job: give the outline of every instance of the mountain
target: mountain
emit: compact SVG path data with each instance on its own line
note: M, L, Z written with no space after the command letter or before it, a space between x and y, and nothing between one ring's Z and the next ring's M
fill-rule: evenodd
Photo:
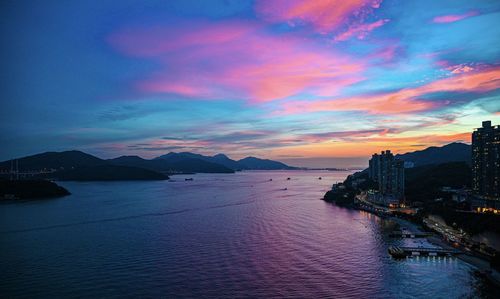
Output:
M209 158L211 158L211 162L217 163L223 165L228 168L235 170L239 170L243 169L242 165L236 161L231 159L225 155L223 154L218 154L216 155Z
M183 152L177 153L173 152L169 152L169 153L158 157L155 159L160 159L173 163L173 162L177 162L188 159L195 159L210 162L210 161L212 157L199 154L196 154L188 152Z
M210 173L233 173L234 170L223 165L215 162L211 162L213 157L204 156L202 155L185 152L179 153L175 153L171 152L169 153L158 157L152 160L158 163L163 163L161 167L166 167L166 170L181 172Z
M89 154L79 151L72 150L74 151L56 152L48 152L16 159L16 163L19 165L19 169L24 171L29 170L56 169L56 170L77 168L84 166L93 166L106 164L105 161ZM11 160L0 162L0 169L10 170L11 166Z
M449 162L447 163L428 165L416 167L405 170L405 192L407 200L412 201L419 201L424 202L433 200L436 198L436 194L441 194L440 189L445 186L455 188L469 187L472 180L472 174L470 166L464 162Z
M422 166L426 165L446 163L451 162L465 162L470 165L471 161L471 146L463 143L451 143L441 147L430 147L423 150L411 152L405 154L397 155L395 156L407 162L413 163L413 166Z
M168 176L158 172L147 169L135 167L114 165L96 165L98 166L83 167L67 170L60 171L53 175L57 180L66 181L117 181L140 180L163 180L168 179Z
M243 169L262 170L279 170L294 169L294 168L280 162L266 159L261 159L254 157L247 157L245 158L237 161L238 163L239 164L243 166Z
M207 173L234 173L234 170L231 169L219 164L206 161L194 158L186 158L179 160L173 161L171 162L167 160L169 166L170 164L170 169L182 172Z
M214 156L206 156L187 152L175 153L171 152L153 159L144 159L138 156L122 156L112 159L104 160L83 152L74 150L61 152L48 152L16 159L20 172L33 171L45 171L46 173L37 175L38 178L44 178L64 180L121 180L164 179L168 177L161 173L232 173L237 170L263 170L296 169L280 162L252 157L248 157L237 161L231 159L222 153ZM11 168L11 160L0 162L0 172L8 172Z
M107 162L114 165L124 166L137 167L151 170L156 171L168 171L170 168L167 162L163 160L159 159L155 159L151 160L144 159L138 156L122 156L112 159L108 159Z
M51 179L84 181L94 180L98 181L105 180L149 180L168 179L167 176L152 170L136 167L113 165L107 161L85 153L80 151L66 151L62 152L48 152L16 159L17 164L20 172L47 170L51 172L36 175L35 178L42 178ZM11 160L0 162L0 170L7 171L11 170Z
M167 154L157 157L168 161L170 162L179 161L185 159L195 159L204 161L216 164L222 165L227 168L234 170L273 170L292 169L296 169L280 162L266 159L261 159L253 157L249 157L236 161L231 159L223 154L218 154L214 156L206 156L187 152L175 153L171 152Z

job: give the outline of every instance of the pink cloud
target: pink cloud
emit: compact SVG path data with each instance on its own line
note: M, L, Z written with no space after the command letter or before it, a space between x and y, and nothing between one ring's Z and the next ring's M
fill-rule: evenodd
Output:
M404 49L397 41L393 41L388 45L387 46L383 45L380 50L368 56L369 58L384 62L386 64L391 62L396 58L399 56L404 55Z
M363 39L373 30L377 28L382 26L390 20L386 19L382 19L384 20L379 20L375 22L366 24L361 24L352 26L346 31L338 35L334 38L334 41L343 41L347 40L353 36L355 36L359 39Z
M436 102L425 101L418 98L421 96L437 92L474 92L478 93L491 91L500 88L500 67L494 67L476 72L470 72L444 79L438 80L428 84L413 88L402 89L398 91L389 93L346 98L331 100L309 102L305 101L298 101L285 104L284 109L277 114L294 114L308 112L331 111L361 111L373 114L406 114L431 110L448 104L448 101Z
M450 68L447 68L452 72L450 73L457 74L470 72L474 70L474 67L463 64L462 65L454 66Z
M199 21L195 23L181 23L176 26L163 26L159 25L150 27L135 27L127 28L115 33L108 37L108 42L119 49L123 53L131 56L144 57L155 57L167 53L181 50L187 48L192 47L212 45L221 45L238 39L259 29L258 25L254 23L238 21L227 21L223 23L211 23L203 21Z
M214 98L236 98L250 100L254 102L263 102L286 98L304 92L311 93L322 96L335 96L344 88L365 79L362 74L365 68L364 62L352 58L299 37L281 36L277 37L267 34L259 25L246 22L222 22L214 24L202 22L182 25L173 30L169 27L135 28L125 29L109 37L110 44L124 55L151 60L160 64L160 69L151 74L147 78L135 83L135 87L145 93L173 93L191 97Z
M273 22L288 22L293 25L300 23L311 24L318 32L325 33L333 31L341 26L354 14L358 16L364 15L374 9L378 8L383 0L289 0L259 0L255 7L258 14L268 21Z
M451 142L471 142L471 132L462 132L464 133L449 134L437 135L439 134L427 135L423 135L411 137L376 137L370 138L371 143L372 142L399 143L403 143L407 142L423 144L445 144Z
M348 140L359 139L370 138L374 136L385 136L389 133L391 133L391 130L384 128L376 128L374 129L362 130L340 131L333 132L315 133L300 135L299 137L304 140L310 143L317 142L322 142L330 140Z
M284 105L284 110L277 114L295 114L307 112L334 111L361 111L373 114L404 114L429 110L438 106L438 104L422 101L402 98L397 95L388 94L384 96L377 96L355 97L333 100L318 101L312 102L298 101L290 103Z
M466 18L479 15L479 12L477 11L470 11L466 13L459 15L448 15L438 16L433 19L433 22L436 23L450 23L459 21Z

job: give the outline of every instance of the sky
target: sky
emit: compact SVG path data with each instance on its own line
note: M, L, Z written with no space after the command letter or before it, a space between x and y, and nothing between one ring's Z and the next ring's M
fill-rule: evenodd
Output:
M105 158L131 154L151 158L167 153L187 151L204 154L224 153L236 159L251 155L279 160L299 166L329 167L366 164L366 157L385 149L400 153L456 142L470 142L470 134L484 119L500 125L500 1L474 1L308 0L122 1L19 1L7 0L0 3L1 72L0 87L0 161L41 152L77 149Z

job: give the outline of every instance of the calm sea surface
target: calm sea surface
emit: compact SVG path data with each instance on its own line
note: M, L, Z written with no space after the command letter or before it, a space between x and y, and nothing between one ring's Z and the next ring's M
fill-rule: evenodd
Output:
M61 183L74 194L60 199L0 204L0 298L133 297L211 297L386 298L465 298L479 296L485 287L469 265L455 258L418 258L395 262L387 253L388 246L412 241L391 240L387 235L393 224L367 213L340 208L319 200L332 184L345 178L346 172L305 171L273 172L267 171L230 174L201 174L190 176L173 176L174 181ZM195 181L184 181L184 177L193 177Z

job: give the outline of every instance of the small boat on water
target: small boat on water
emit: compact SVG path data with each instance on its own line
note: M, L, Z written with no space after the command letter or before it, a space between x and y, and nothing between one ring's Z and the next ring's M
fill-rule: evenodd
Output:
M185 178L185 181L193 181L193 178Z
M289 178L288 176L287 180L291 180L290 176Z
M272 181L272 179L272 178L268 180L271 181Z
M400 248L396 246L390 246L388 250L389 254L394 258L405 258L406 256L406 254L403 249Z
M317 178L320 180L322 180L322 177Z

